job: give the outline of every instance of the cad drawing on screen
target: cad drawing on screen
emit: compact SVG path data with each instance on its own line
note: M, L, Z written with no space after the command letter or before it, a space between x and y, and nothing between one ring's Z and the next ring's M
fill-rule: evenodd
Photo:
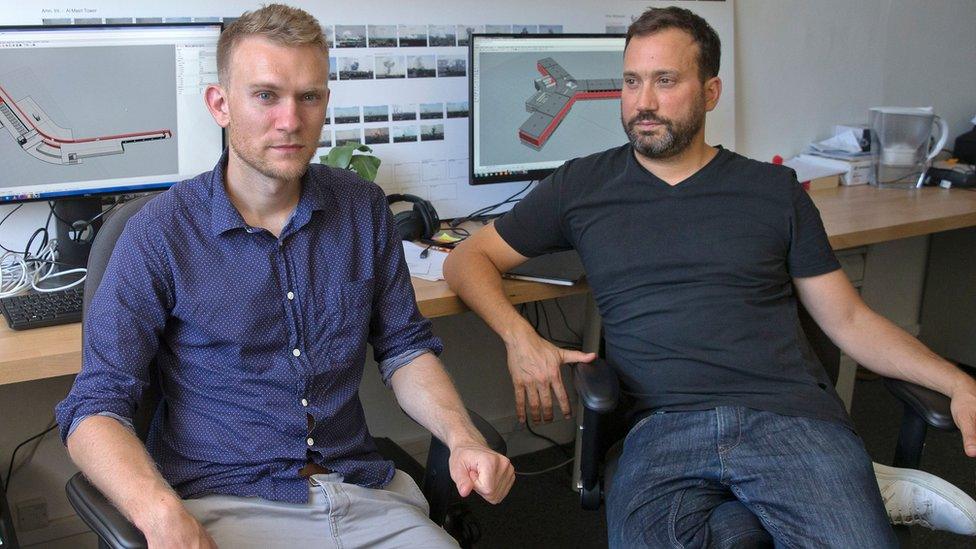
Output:
M533 149L540 150L568 113L575 102L580 100L617 99L621 97L621 80L609 78L605 79L576 79L550 56L538 61L537 68L542 76L534 80L535 92L525 103L526 110L531 114L518 130L519 141Z
M54 122L41 106L30 95L16 101L0 83L0 122L20 147L28 154L39 160L52 164L65 165L77 165L87 158L110 155L124 154L126 145L132 143L168 139L172 138L172 131L168 129L157 129L80 138L75 138L71 129L63 127Z

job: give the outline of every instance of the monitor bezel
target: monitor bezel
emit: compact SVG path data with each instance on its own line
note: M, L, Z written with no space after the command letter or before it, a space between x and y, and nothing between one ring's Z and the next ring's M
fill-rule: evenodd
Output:
M474 150L475 146L474 69L474 55L476 38L515 38L536 39L541 38L560 39L597 38L621 38L626 39L626 34L612 33L571 33L553 34L535 33L531 34L511 33L472 33L469 38L468 51L468 91L469 113L468 150L469 164L468 177L470 185L532 181L538 181L549 175L559 167L534 169L515 172L502 172L498 174L488 176L475 174L475 157Z
M129 185L122 185L97 189L82 189L41 193L37 196L26 197L11 195L6 195L0 189L0 206L4 205L78 198L90 198L166 190L181 180ZM223 22L208 21L210 22L137 23L89 24L72 25L68 24L46 25L0 25L0 32L9 31L22 31L100 29L153 28L202 27L219 27L218 37L226 29ZM221 129L221 151L225 150L227 146L227 137L225 129Z

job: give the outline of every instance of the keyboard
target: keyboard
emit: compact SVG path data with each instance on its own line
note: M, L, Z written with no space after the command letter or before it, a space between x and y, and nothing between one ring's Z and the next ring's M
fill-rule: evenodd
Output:
M84 284L79 285L68 289L51 292L33 292L12 297L0 298L0 310L6 318L11 329L22 330L82 321L82 306L84 290Z

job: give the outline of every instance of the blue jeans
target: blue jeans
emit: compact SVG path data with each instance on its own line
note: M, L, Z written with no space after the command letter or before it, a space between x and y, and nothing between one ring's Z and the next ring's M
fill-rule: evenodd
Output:
M629 432L607 496L607 514L611 548L654 547L753 547L774 545L778 547L897 547L872 469L872 463L857 435L843 425L821 420L787 416L739 407L722 407L704 411L655 413L642 419Z

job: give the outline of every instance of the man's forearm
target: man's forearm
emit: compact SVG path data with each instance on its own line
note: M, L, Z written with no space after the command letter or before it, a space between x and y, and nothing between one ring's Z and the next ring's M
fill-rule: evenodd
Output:
M157 525L165 523L172 515L184 512L181 500L159 473L141 441L128 429L113 418L94 415L82 420L67 440L67 447L71 457L85 475L137 528L146 533Z
M835 339L841 349L858 363L877 373L888 377L905 380L940 392L950 397L958 387L975 384L972 378L929 349L917 339L885 318L866 307L859 307L850 320L849 329L840 332Z
M445 371L439 359L431 353L425 353L394 372L391 382L399 405L409 416L426 428L453 451L456 447L472 443L484 446L485 440L473 424L451 380Z
M528 333L534 333L530 325L518 312L508 299L503 289L501 274L491 260L477 250L462 246L450 253L444 265L445 276L450 287L490 328L498 334L507 345L511 345L519 338Z

